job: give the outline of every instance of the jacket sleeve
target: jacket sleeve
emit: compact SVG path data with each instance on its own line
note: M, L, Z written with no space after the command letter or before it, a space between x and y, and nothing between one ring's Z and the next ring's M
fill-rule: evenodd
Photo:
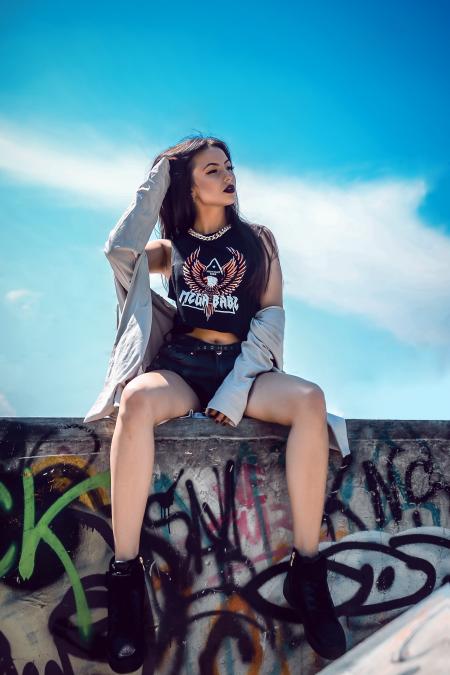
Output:
M110 233L103 250L111 265L114 272L118 297L123 302L123 298L130 288L137 259L143 251L158 220L160 208L170 183L170 161L164 156L150 171L149 175L145 182L137 189L136 196ZM124 291L120 294L117 286L118 282Z
M258 311L252 319L246 340L242 342L241 353L237 356L233 368L223 381L206 407L211 408L223 413L229 418L233 426L237 426L244 414L250 389L257 375L272 370L282 370L283 362L283 348L285 317L284 307L271 306Z

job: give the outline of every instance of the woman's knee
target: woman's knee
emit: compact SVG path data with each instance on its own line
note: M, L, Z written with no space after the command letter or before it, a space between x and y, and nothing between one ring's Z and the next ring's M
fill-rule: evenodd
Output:
M315 383L309 381L306 385L304 381L299 381L299 385L295 397L295 401L297 405L297 408L303 411L307 410L312 413L326 417L327 412L326 409L326 403L325 394L321 387Z
M152 403L154 396L152 390L138 382L136 379L127 383L122 392L120 400L119 413L121 416L130 417L143 414L147 416L151 416L153 411L154 406Z

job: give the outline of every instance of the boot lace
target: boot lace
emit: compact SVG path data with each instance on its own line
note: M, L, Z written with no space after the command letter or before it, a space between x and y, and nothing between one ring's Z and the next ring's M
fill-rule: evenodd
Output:
M326 584L326 580L309 579L307 580L303 580L302 587L305 604L306 607L309 611L326 616L334 616L334 607Z

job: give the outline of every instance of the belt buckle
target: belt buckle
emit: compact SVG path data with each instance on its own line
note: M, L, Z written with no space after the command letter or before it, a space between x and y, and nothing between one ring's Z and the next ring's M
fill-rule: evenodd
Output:
M217 355L221 355L223 350L222 351L222 347L220 347L220 351L215 350Z

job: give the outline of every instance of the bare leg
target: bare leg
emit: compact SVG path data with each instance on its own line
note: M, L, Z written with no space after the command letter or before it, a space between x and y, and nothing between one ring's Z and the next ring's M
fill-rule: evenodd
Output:
M301 555L291 554L287 574L283 583L283 595L290 605L300 611L306 639L317 653L326 658L336 658L346 651L345 633L337 617L327 582L327 562L324 556L313 557L318 551L327 475L329 449L325 399L323 391L315 384L286 373L268 372L257 376L250 392L245 414L259 419L290 425L286 450L286 474L293 519L294 545Z
M286 475L292 513L294 545L302 554L311 556L318 552L321 524L323 516L329 453L325 403L318 390L314 394L310 394L301 401L298 412L291 427L288 437L286 449Z
M200 410L200 404L197 396L190 386L176 373L165 370L161 370L142 374L133 379L125 388L122 394L117 420L112 440L110 457L112 520L115 548L115 559L120 560L128 560L138 556L141 527L152 482L154 458L154 427L161 421L186 414L189 409Z
M154 458L154 424L150 416L142 414L139 420L139 412L134 415L125 412L119 413L111 445L110 465L111 469L111 490L112 520L115 548L115 559L120 560L130 560L138 555L140 534L145 507L151 486Z
M257 376L250 392L245 415L265 421L274 422L291 426L287 441L286 452L286 476L293 520L294 545L302 554L311 556L317 553L324 505L329 452L325 397L322 390L315 384L296 376L285 373L267 372Z

